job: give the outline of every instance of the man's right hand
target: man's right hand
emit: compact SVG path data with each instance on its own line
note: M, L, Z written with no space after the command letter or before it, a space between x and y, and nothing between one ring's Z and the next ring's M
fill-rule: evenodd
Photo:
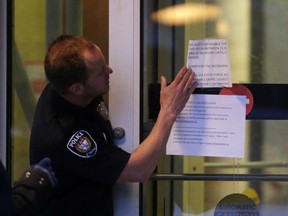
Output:
M193 72L190 68L184 67L178 72L178 73L174 80L171 84L167 86L167 83L165 77L161 76L161 84L160 101L161 111L163 111L167 114L174 120L175 120L178 114L182 111L186 104L190 96L193 92L197 85L197 81L193 78L195 78L195 72Z

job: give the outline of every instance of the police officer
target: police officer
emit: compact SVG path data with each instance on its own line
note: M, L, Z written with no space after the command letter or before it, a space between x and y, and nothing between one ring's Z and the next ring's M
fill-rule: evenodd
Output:
M37 215L41 212L41 210L45 205L48 198L51 192L56 185L57 181L55 174L52 168L50 158L44 158L38 163L33 165L26 171L23 174L11 190L11 185L6 173L6 171L1 161L0 162L0 208L1 216L15 216L19 215L23 216L28 215L30 216Z
M153 129L148 137L131 154L113 145L113 136L108 111L101 96L109 91L109 77L113 71L106 63L100 48L87 38L69 35L62 35L52 42L45 57L45 73L49 83L41 95L37 105L31 134L30 145L31 164L43 157L51 157L58 181L58 186L50 201L46 215L113 215L113 204L112 193L113 185L117 182L142 182L147 180L155 168L160 158L165 152L166 144L174 121L185 105L197 84L194 80L195 73L190 69L183 67L179 72L173 82L168 87L165 78L161 76L161 88L160 103L161 107L158 118Z

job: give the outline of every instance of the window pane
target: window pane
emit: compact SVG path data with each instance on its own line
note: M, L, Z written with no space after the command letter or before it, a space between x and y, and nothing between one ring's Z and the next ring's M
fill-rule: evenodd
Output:
M248 84L258 84L259 91L263 91L263 100L266 105L264 111L264 118L252 118L246 121L245 142L245 157L241 159L214 157L165 156L157 168L157 173L198 174L228 174L236 176L240 174L262 175L267 174L287 174L287 120L286 105L282 105L283 113L275 112L280 116L277 121L266 118L268 113L274 113L275 111L269 100L274 100L279 94L284 96L286 92L271 93L271 99L264 85L286 84L288 79L286 71L288 64L286 60L287 52L287 29L288 21L287 16L288 2L281 0L272 1L250 0L233 1L225 0L218 0L156 1L143 2L143 45L143 86L147 93L143 93L143 138L148 134L154 123L159 108L157 103L149 104L152 98L156 98L155 90L151 95L151 86L157 87L160 75L165 75L168 81L172 81L179 69L186 64L187 49L189 40L198 40L210 38L224 38L228 41L233 83ZM284 181L254 181L249 179L245 181L152 181L144 185L144 212L153 215L200 215L204 212L208 215L213 215L213 210L218 202L225 196L232 193L241 193L250 188L255 190L260 200L261 215L277 215L270 212L274 210L279 211L279 215L287 214L288 205L286 188L288 184ZM287 97L283 97L284 102Z
M46 42L45 1L40 1L34 0L23 3L23 1L15 0L14 5L14 30L13 53L13 114L12 141L13 149L12 153L13 159L13 168L12 173L15 180L19 178L22 174L29 166L29 144L30 128L32 121L35 107L37 99L45 84L43 65L43 61L46 48Z
M16 181L29 166L29 148L30 130L33 119L35 106L40 95L47 82L45 76L43 62L47 47L50 42L61 34L66 34L83 35L88 37L100 46L104 55L108 60L108 2L104 0L94 0L84 1L80 0L68 1L52 0L48 1L30 0L28 1L14 0L13 17L14 15L13 26L13 66L13 85L12 89L13 95L12 125L11 129L12 133L12 171L13 179Z

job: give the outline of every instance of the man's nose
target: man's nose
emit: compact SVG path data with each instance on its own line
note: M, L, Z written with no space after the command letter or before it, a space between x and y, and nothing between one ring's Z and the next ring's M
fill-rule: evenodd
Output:
M112 74L113 73L113 69L108 65L106 65L106 71L108 74Z

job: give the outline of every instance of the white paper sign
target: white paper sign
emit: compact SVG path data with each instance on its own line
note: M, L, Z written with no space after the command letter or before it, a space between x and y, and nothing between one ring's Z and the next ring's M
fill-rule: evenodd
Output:
M190 67L196 74L196 79L198 82L198 88L228 87L232 87L231 70L228 48L227 40L223 39L209 39L205 40L190 40L189 43L187 59L187 67Z
M220 95L212 95L192 94L184 109L178 116L174 124L168 141L166 153L170 155L182 155L205 156L244 158L245 128L245 120L246 100L246 96Z

